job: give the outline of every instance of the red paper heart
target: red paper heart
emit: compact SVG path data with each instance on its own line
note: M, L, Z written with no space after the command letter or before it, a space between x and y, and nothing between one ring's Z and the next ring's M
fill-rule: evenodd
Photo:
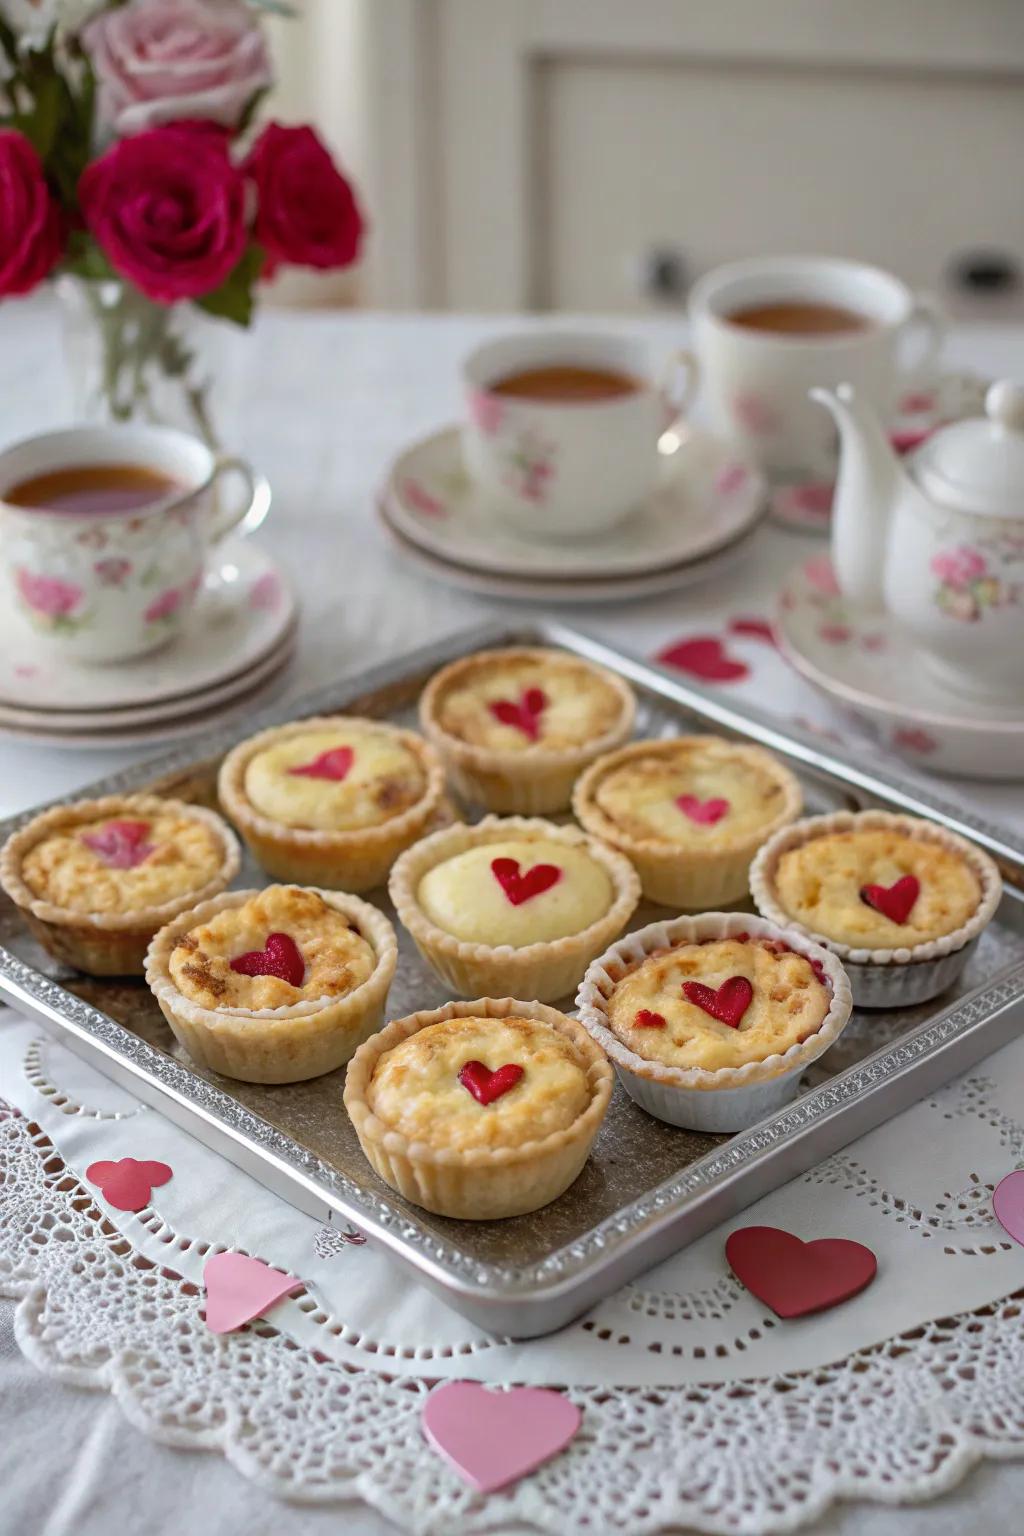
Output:
M635 1027L644 1028L666 1028L666 1020L659 1012L641 1008L637 1013L634 1020Z
M740 976L732 976L722 983L717 990L700 982L687 981L682 984L682 990L687 1000L721 1022L733 1028L737 1028L743 1015L753 998L753 986L747 978Z
M166 1184L172 1177L172 1169L165 1163L158 1161L139 1161L129 1156L116 1161L96 1161L86 1168L86 1178L100 1188L109 1204L120 1210L135 1212L142 1210L149 1204L152 1188Z
M354 761L354 750L351 746L346 745L324 750L316 758L305 764L289 768L288 773L293 776L301 776L340 782L346 778Z
M781 1318L793 1318L828 1309L860 1292L874 1279L878 1268L874 1252L860 1243L841 1238L819 1239L806 1243L787 1231L767 1226L753 1226L734 1231L725 1242L726 1259L739 1280Z
M920 882L913 874L906 874L888 887L877 884L867 884L861 888L859 894L862 901L898 924L905 924L920 892Z
M745 663L730 656L718 638L711 636L693 636L666 648L658 654L657 661L675 667L705 681L718 682L732 682L742 680L749 676L749 669Z
M300 951L292 938L281 931L269 934L264 950L244 953L230 960L230 967L233 971L252 977L268 975L276 977L297 988L301 986L305 975L305 964Z
M145 820L112 820L99 832L83 834L82 840L109 868L128 869L136 867L145 861L155 849L155 844L146 840L151 828L150 823Z
M488 1105L513 1088L524 1075L524 1067L513 1063L508 1063L492 1071L477 1059L464 1064L458 1075L460 1083L481 1105Z
M492 701L489 705L490 712L501 723L520 730L531 742L536 742L540 734L540 718L548 703L547 697L542 689L535 687L524 691L519 701L505 700Z
M730 800L723 798L713 798L703 801L693 795L685 794L677 797L675 804L694 823L702 825L714 825L726 815L730 808Z
M562 872L559 867L548 864L538 864L521 874L519 860L501 856L492 861L491 869L510 903L517 906L551 888L561 879Z

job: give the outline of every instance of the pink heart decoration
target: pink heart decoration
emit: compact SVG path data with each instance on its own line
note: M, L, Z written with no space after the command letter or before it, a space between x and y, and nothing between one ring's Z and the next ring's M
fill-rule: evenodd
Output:
M499 722L520 730L532 743L539 739L541 717L548 704L548 699L542 689L535 687L524 691L519 701L505 700L494 701L489 704L490 712Z
M820 1239L806 1243L785 1230L766 1226L754 1226L735 1230L725 1242L726 1259L742 1284L782 1318L794 1318L830 1308L860 1292L875 1278L878 1263L873 1252L864 1245L847 1239Z
M581 1410L561 1393L541 1388L517 1388L510 1391L490 1391L477 1383L460 1381L443 1385L429 1394L421 1415L426 1438L469 1484L482 1493L491 1493L519 1479L561 1451L577 1434L582 1418Z
M239 1253L225 1252L212 1256L204 1266L203 1281L206 1290L205 1317L207 1328L216 1333L227 1333L262 1315L278 1300L302 1287L304 1281L274 1269L257 1259Z
M688 794L684 794L676 798L676 805L690 820L699 825L714 825L726 815L730 808L730 800L723 798L712 798L702 802L698 797Z
M732 976L725 981L716 989L696 981L687 981L682 984L682 990L688 1001L729 1027L738 1028L741 1019L753 997L753 986L746 977Z
M494 859L491 864L492 872L512 905L517 906L551 888L560 880L562 872L559 867L547 864L539 864L522 873L519 860L503 857Z
M271 975L288 983L294 987L301 987L305 973L305 963L295 941L287 934L279 932L269 934L264 951L246 952L230 960L230 968L237 973L253 977Z
M917 877L909 874L902 877L887 887L877 884L866 884L859 892L861 900L897 924L905 923L919 895L920 883Z
M347 777L354 760L354 750L351 746L345 745L325 750L308 763L292 767L288 771L289 775L341 782Z
M460 1083L481 1105L488 1105L514 1087L524 1075L523 1066L513 1063L508 1063L492 1071L478 1060L472 1060L464 1064L458 1075Z
M154 851L155 845L146 840L151 829L148 821L123 819L111 821L98 832L83 834L82 840L108 867L118 869L131 869L143 863Z
M663 664L675 667L701 680L720 683L740 681L749 676L749 667L743 662L730 656L719 639L712 636L694 636L670 646L659 653L656 659Z
M129 1156L116 1161L96 1161L86 1168L86 1178L100 1189L109 1204L120 1210L136 1212L145 1208L150 1202L152 1188L166 1184L173 1176L171 1167L160 1161L139 1161Z
M996 1187L993 1194L993 1210L1000 1223L1011 1238L1024 1247L1024 1170L1015 1170L1003 1178Z

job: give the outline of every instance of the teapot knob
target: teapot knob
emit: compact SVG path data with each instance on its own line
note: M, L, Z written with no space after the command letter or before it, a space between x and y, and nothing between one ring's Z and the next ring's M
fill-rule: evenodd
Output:
M985 413L993 423L1010 430L1024 431L1024 389L1013 381L1005 379L992 384L985 395Z

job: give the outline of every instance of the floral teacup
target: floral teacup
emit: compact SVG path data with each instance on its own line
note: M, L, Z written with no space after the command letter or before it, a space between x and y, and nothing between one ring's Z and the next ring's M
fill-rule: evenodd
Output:
M147 653L175 637L183 628L202 582L208 549L241 523L248 532L263 520L269 505L269 489L242 460L216 456L201 441L175 429L129 425L64 429L23 440L0 453L0 557L17 610L43 642L57 646L71 661L116 662ZM116 511L59 511L15 505L4 499L7 491L29 478L63 468L97 465L133 465L160 473L182 489L140 508ZM236 506L223 504L220 480L229 473L240 477L245 492Z

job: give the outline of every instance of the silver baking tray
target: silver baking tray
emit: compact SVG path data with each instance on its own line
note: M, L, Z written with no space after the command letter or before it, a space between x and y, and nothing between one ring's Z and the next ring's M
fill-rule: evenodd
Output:
M789 762L803 781L811 811L875 805L926 815L975 839L997 858L1009 883L1005 896L956 990L928 1006L895 1012L858 1012L835 1047L806 1073L798 1098L785 1110L730 1138L676 1130L642 1113L618 1087L584 1173L562 1198L532 1215L492 1223L465 1223L432 1216L408 1204L377 1179L364 1160L342 1104L342 1071L309 1083L274 1087L241 1084L197 1069L177 1046L143 982L86 978L63 967L37 947L5 897L0 908L0 996L59 1034L79 1054L296 1206L326 1223L354 1223L454 1307L492 1334L510 1337L537 1336L569 1321L603 1296L1013 1039L1024 1023L1024 842L867 763L839 756L808 735L783 730L766 715L722 702L672 675L558 624L532 621L465 632L193 741L187 747L89 786L78 793L92 795L149 788L211 802L219 758L241 736L284 719L344 710L412 723L421 685L441 665L473 649L508 643L547 643L596 660L628 677L639 697L638 734L659 736L706 729L764 744ZM388 1005L391 1017L447 1000L403 934L399 967ZM262 883L264 877L252 866L243 868L238 884ZM637 914L636 926L665 913L650 906ZM27 819L28 813L0 825L0 839Z

